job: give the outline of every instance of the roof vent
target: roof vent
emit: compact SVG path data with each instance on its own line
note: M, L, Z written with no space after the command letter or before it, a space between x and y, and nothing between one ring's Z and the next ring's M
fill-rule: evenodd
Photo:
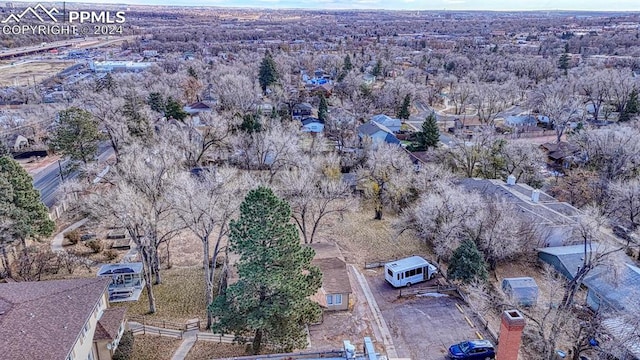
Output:
M516 184L516 177L512 174L507 177L507 185L508 185L512 186Z

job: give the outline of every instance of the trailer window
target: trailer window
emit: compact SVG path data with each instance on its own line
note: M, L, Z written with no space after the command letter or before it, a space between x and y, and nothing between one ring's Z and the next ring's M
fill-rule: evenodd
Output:
M393 277L393 273L390 268L389 270L388 268L388 275L392 277Z

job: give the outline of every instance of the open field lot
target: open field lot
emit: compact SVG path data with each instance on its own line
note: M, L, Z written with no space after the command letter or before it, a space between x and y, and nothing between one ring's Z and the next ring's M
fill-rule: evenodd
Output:
M449 346L460 341L477 338L476 332L478 328L470 326L464 316L468 316L471 320L471 313L460 300L451 296L444 295L398 298L399 290L394 288L384 280L383 267L376 270L367 270L364 274L392 336L395 348L400 358L406 358L428 360L441 360L446 359L446 353ZM437 285L441 278L437 278L427 282L412 286L411 290ZM458 306L466 313L461 313ZM485 334L481 335L486 338Z
M0 86L22 86L32 84L35 77L36 84L54 75L73 64L73 62L59 62L37 61L30 61L32 62L17 63L14 65L9 64L0 66Z

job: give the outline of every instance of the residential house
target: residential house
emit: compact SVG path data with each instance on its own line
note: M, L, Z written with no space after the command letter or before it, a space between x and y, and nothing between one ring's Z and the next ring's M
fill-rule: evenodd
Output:
M536 226L535 230L541 240L540 247L553 246L561 246L571 242L573 228L577 222L577 218L580 214L579 210L565 202L561 202L546 193L522 183L516 183L516 176L510 175L506 184L503 180L470 178L460 180L459 184L468 190L477 192L487 200L499 203L507 203L514 206L517 214Z
M385 142L389 144L400 144L400 140L394 135L392 131L383 125L379 124L374 121L370 121L358 127L358 135L361 140L365 138L371 138L374 144Z
M566 142L560 141L562 142L550 142L540 145L541 148L547 155L549 165L558 168L569 168L571 164L575 162L578 155L579 155L579 151L578 147L572 144Z
M363 77L363 83L366 85L370 85L374 84L376 80L376 76L366 73Z
M200 118L200 113L211 113L213 110L212 106L204 102L200 101L183 107L184 111L191 116L192 124L195 126L199 126L203 124Z
M379 114L372 117L371 120L374 121L379 124L383 125L394 133L398 133L401 129L402 122L400 119L392 118L386 115L382 114Z
M337 245L333 243L313 243L308 246L314 249L315 255L312 264L318 267L322 273L322 287L313 298L317 302L326 310L348 310L350 298L352 290L348 272L344 259Z
M640 303L638 303L638 294L640 294L640 267L626 263L631 259L627 258L623 260L616 259L615 263L622 263L622 267L614 266L598 265L592 269L582 283L587 289L587 306L594 311L599 311L603 317L602 328L617 341L615 347L604 347L609 351L614 351L615 358L640 359L640 329L636 320L640 317ZM573 279L577 271L584 263L585 249L584 244L540 249L538 253L540 259L550 264L568 279ZM587 253L600 253L611 250L602 245L592 243L591 247L587 247Z
M504 123L506 126L513 127L532 126L536 126L538 122L537 118L533 116L529 115L518 115L514 116L509 116L505 118Z
M109 360L117 348L125 327L125 308L108 308L108 291L109 279L92 279L80 279L5 283L0 285L0 356L3 360L50 359L70 360L74 359Z
M17 134L11 138L12 147L14 152L17 152L21 150L29 147L29 140L25 137L21 135Z
M460 132L464 135L470 138L472 137L474 132L478 130L484 125L478 116L464 116L461 118L457 116L454 120L455 128L454 132Z
M310 117L306 117L308 118L305 118L301 121L302 125L302 132L320 133L324 131L324 122L316 118Z
M309 103L298 103L293 106L292 111L292 118L295 120L302 120L303 118L311 116L313 108L312 107Z
M143 264L140 262L133 262L129 263L105 264L98 270L97 277L108 279L111 281L108 288L109 302L137 301L141 294L144 283L143 276Z
M630 264L625 264L619 269L608 269L591 274L582 282L588 287L587 304L594 311L599 309L603 305L610 309L613 309L617 311L630 310L636 311L640 310L640 305L638 302L638 296L640 296L640 268Z
M580 268L584 264L585 250L584 244L578 244L575 245L547 247L538 249L538 258L542 261L552 266L561 274L571 281L575 276ZM586 249L587 254L602 252L604 247L597 243L592 243Z

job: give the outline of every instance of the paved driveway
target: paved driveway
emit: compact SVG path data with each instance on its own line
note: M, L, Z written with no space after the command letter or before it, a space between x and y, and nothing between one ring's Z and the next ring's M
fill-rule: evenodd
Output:
M439 294L428 296L398 298L399 290L395 289L384 280L383 268L375 270L365 270L366 279L390 331L397 354L401 358L410 358L414 360L440 360L445 359L446 351L450 345L464 340L477 338L476 332L478 329L471 326L464 317L468 316L471 320L471 312L456 298ZM411 290L423 287L433 286L443 279L436 279L428 282L412 286ZM463 313L459 310L458 305L462 309Z

